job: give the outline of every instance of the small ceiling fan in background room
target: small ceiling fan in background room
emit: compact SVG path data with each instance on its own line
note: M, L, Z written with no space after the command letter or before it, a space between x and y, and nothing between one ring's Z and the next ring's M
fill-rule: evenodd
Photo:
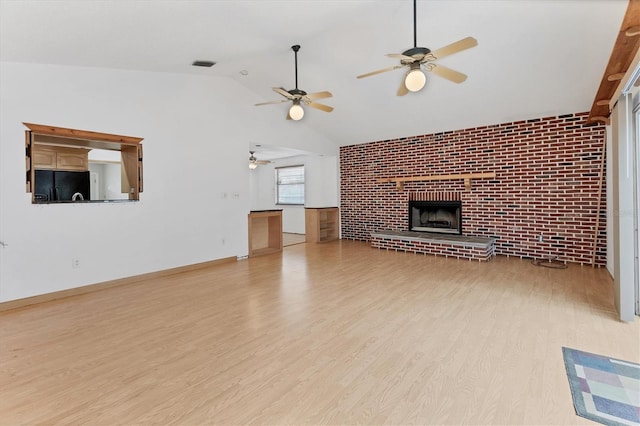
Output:
M289 120L299 120L303 118L304 114L304 110L301 105L302 104L327 112L331 112L334 108L329 106L315 102L315 100L332 97L331 93L327 91L318 92L309 94L302 90L298 89L297 54L300 48L299 44L291 47L295 55L295 89L290 90L286 90L282 87L278 88L275 87L271 89L287 99L254 104L257 106L281 103L292 101L292 105L289 110L286 118Z
M464 74L441 65L435 63L435 61L458 52L477 46L477 40L472 37L465 38L436 50L432 51L428 48L422 47L417 47L416 1L417 0L413 0L414 47L407 50L399 54L387 54L386 56L400 60L400 65L397 65L356 76L358 79L371 76L405 67L409 68L397 92L398 97L406 95L409 91L414 92L420 91L426 85L426 77L422 70L423 67L425 70L455 83L462 83L468 77Z
M257 168L259 164L260 165L265 165L271 163L271 161L265 160L258 160L255 156L255 151L248 151L250 152L249 163L249 169L253 170Z

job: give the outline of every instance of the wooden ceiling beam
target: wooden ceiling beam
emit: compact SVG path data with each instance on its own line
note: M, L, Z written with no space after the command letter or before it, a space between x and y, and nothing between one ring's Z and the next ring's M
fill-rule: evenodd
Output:
M610 114L609 103L614 96L620 80L628 70L640 46L640 0L629 0L628 6L609 60L593 103L587 121L590 122L603 122L602 118L608 118Z
M618 81L622 79L624 77L625 73L626 72L621 72L619 73L612 74L608 76L607 75L607 80L610 81Z

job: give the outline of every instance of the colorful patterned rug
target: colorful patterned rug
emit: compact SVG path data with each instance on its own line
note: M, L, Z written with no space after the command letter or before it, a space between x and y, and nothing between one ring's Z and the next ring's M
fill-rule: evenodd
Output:
M640 425L640 365L635 363L607 357L563 347L563 354L575 409L579 416L607 425Z

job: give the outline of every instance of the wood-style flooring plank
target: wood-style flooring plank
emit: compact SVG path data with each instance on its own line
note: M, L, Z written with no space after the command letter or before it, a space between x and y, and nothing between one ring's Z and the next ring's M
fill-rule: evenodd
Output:
M574 412L561 352L562 345L636 362L640 362L640 321L621 323L615 317L611 280L606 270L572 265L563 271L537 267L524 260L502 257L483 263L373 249L363 242L338 241L322 244L301 244L285 247L283 252L227 263L0 313L0 425L63 424L168 424L589 424Z

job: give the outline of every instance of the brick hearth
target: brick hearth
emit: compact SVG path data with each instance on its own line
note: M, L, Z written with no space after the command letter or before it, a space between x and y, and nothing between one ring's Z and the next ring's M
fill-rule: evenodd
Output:
M490 238L482 237L471 237L456 235L433 234L421 232L403 231L380 231L371 234L371 247L390 250L411 252L479 261L487 261L495 256L495 240Z
M598 191L600 158L606 130L603 125L587 126L583 124L589 113L577 113L433 134L345 146L340 148L341 196L341 238L369 241L372 233L386 230L408 231L408 201L410 196L416 199L432 199L435 192L458 194L462 202L462 235L495 238L495 254L523 257L544 258L556 256L565 261L589 264L591 259ZM439 175L496 172L495 179L474 179L471 190L466 190L463 181L406 182L402 191L393 183L378 183L378 179L400 177ZM606 263L606 218L605 191L603 191L596 263L602 265Z

